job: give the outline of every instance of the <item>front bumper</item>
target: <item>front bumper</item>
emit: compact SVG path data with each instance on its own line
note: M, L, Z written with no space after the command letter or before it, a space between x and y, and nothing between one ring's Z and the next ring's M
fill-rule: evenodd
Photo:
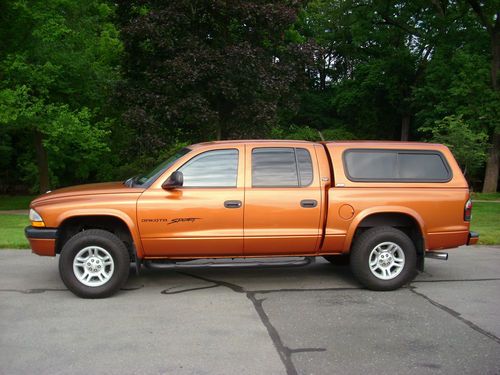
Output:
M56 251L57 229L53 228L36 228L31 226L25 227L25 235L29 242L33 253L43 256L56 256Z
M479 239L479 233L471 231L472 232L469 232L468 238L467 245L474 245L478 243Z

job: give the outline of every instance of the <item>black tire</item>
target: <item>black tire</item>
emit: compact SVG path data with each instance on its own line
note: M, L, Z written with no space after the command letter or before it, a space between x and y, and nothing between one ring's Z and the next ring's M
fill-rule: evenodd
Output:
M350 258L349 254L344 254L340 255L327 255L322 257L333 265L338 266L346 266L350 264Z
M385 291L397 289L413 280L417 273L416 267L417 259L416 249L411 239L403 232L392 227L375 227L368 230L355 239L351 252L351 269L356 279L367 288L372 290ZM370 268L370 255L376 247L386 242L396 244L404 254L404 260L402 268L394 278L386 280L381 279L384 275L377 277ZM387 266L393 270L398 268ZM384 261L383 259L378 261Z
M59 271L62 280L69 290L78 296L84 298L103 298L108 297L114 294L124 285L128 278L130 265L130 258L126 246L117 236L110 232L98 229L93 229L80 232L69 239L63 247L59 261ZM110 274L109 278L103 285L95 286L89 286L82 283L77 277L73 269L73 261L80 251L91 246L95 246L105 250L111 256L113 264L113 270Z

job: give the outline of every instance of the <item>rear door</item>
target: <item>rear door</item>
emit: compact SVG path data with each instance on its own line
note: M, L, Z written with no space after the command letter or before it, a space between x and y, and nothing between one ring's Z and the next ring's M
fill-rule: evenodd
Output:
M272 144L263 143L261 144L247 145L246 156L246 176L244 222L244 252L245 256L260 255L284 255L315 254L320 237L321 191L315 151L313 144L302 143L295 146L284 146L280 143Z

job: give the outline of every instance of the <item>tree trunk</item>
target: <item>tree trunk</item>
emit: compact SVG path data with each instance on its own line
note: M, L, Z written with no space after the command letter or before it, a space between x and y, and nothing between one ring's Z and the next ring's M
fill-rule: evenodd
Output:
M409 139L410 123L410 119L411 121L410 115L405 115L402 117L401 128L401 141L408 141Z
M494 133L492 141L492 146L490 150L486 166L485 176L484 181L482 193L494 193L497 191L498 183L500 162L499 158L500 138L500 133Z
M496 192L498 188L499 164L500 133L498 133L498 129L494 129L494 133L492 137L492 146L489 152L486 167L483 188L483 193L492 193ZM491 81L493 90L498 91L498 71L500 68L500 30L495 30L491 36L492 59L491 70Z
M491 50L492 54L491 71L491 75L492 87L496 92L498 89L498 71L500 68L500 29L496 30L495 28L491 36Z
M49 172L47 152L46 151L43 144L43 137L42 133L37 130L35 130L34 138L36 157L37 164L38 168L39 180L39 189L40 193L44 193L50 189L49 178Z
M219 122L217 125L216 132L216 140L222 140L222 126Z

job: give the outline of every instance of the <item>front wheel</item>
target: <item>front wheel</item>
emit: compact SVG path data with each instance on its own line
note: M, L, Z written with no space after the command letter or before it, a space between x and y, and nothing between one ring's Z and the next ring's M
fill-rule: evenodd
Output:
M59 268L61 279L71 292L83 298L103 298L111 296L119 290L126 282L129 274L130 259L126 246L117 236L107 231L96 229L92 229L78 233L66 242L62 250L59 261Z
M372 290L394 290L410 282L416 275L416 249L411 239L403 232L397 229L390 227L376 227L368 230L360 235L355 241L351 253L351 269L354 275L363 285Z

